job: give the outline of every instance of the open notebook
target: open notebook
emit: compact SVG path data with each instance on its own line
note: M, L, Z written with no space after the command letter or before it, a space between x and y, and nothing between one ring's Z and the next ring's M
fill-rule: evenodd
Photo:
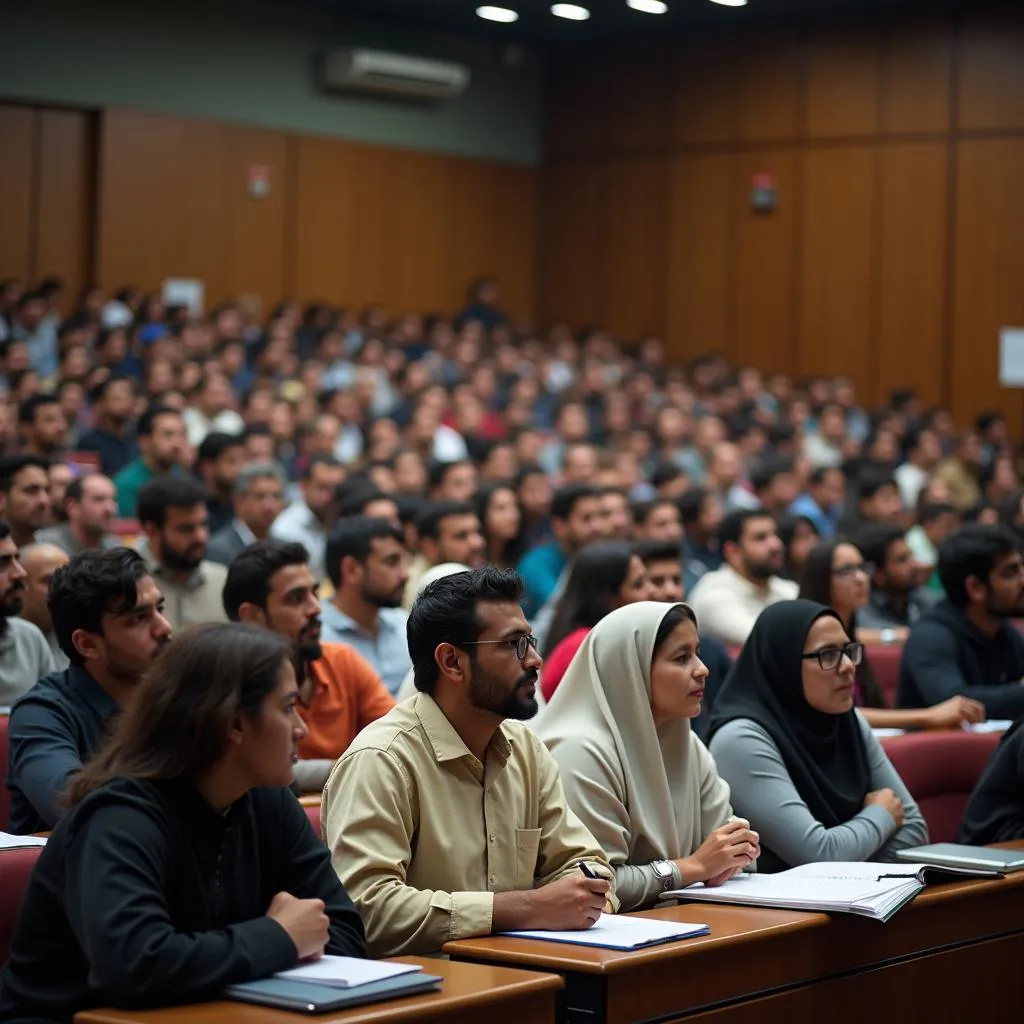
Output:
M665 897L710 902L813 911L851 913L886 922L930 882L949 881L952 875L979 878L999 878L1002 873L993 870L937 867L921 863L823 862L803 865L777 874L741 874L717 888L695 886L666 893Z
M305 1013L318 1013L436 991L441 985L443 978L417 971L348 988L342 988L305 981L289 980L274 976L260 980L229 986L223 994L228 999Z
M627 951L707 934L709 929L705 924L691 924L636 917L601 914L597 922L589 929L568 931L527 930L500 933L508 936L558 942Z
M47 841L45 837L29 836L20 836L14 835L4 832L0 832L0 850L30 847L40 847L45 846Z

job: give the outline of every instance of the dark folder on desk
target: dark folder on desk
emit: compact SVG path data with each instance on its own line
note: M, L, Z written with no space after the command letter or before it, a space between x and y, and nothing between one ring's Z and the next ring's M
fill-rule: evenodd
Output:
M228 999L305 1013L318 1013L436 991L442 983L442 978L418 972L344 989L311 983L270 978L229 986L223 994Z

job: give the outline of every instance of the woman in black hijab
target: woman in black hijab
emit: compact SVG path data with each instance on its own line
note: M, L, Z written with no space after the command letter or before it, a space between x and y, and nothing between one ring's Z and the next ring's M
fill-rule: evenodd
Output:
M961 829L960 841L967 844L980 845L1024 839L1024 717L1020 717L1004 736L977 783L966 808Z
M850 640L836 612L812 601L798 600L771 605L759 617L717 699L709 728L711 749L720 775L730 783L734 812L748 819L761 838L760 871L777 871L809 862L887 860L898 850L928 842L927 828L914 802L865 720L854 710L854 676L864 648Z

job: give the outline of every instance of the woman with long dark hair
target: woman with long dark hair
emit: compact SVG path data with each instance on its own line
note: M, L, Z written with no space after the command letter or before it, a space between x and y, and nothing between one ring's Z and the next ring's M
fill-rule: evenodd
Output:
M477 492L474 501L487 547L487 562L502 568L514 568L523 552L522 531L523 518L515 488L510 482L491 482L481 486Z
M646 568L629 543L621 541L605 541L585 546L575 557L563 594L559 601L547 636L544 653L545 662L541 672L541 691L546 701L550 701L565 672L590 629L614 609L638 601L650 600L652 594Z
M827 606L836 612L850 637L861 642L870 639L857 626L857 612L867 604L873 566L865 562L858 548L849 540L835 539L820 544L810 551L806 559L799 597ZM984 720L984 708L978 702L959 695L932 707L921 709L893 709L888 707L866 653L856 668L854 697L855 703L868 723L874 728L935 729L958 728L962 723Z
M779 519L777 530L784 547L784 568L780 575L787 579L799 582L802 576L804 565L811 550L821 542L821 535L817 526L808 516L787 514Z
M295 708L299 697L290 644L269 631L235 623L191 628L169 644L148 671L108 742L74 779L67 795L68 812L59 822L40 857L29 884L0 979L0 1020L31 1018L70 1022L76 1012L100 1005L159 1006L216 998L226 986L267 976L325 952L362 957L367 953L360 917L333 870L330 857L288 787L305 727Z

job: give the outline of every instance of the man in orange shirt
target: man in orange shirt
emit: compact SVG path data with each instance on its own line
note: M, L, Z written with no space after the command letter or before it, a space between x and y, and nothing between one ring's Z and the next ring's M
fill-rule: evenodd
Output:
M299 746L300 760L294 774L302 792L320 792L336 759L344 753L360 730L388 712L396 703L367 661L346 644L320 642L320 606L317 581L310 570L308 553L302 544L270 539L248 546L231 561L223 591L224 608L229 620L246 622L276 632L294 644L296 673L300 684L300 704L298 710L309 730Z

